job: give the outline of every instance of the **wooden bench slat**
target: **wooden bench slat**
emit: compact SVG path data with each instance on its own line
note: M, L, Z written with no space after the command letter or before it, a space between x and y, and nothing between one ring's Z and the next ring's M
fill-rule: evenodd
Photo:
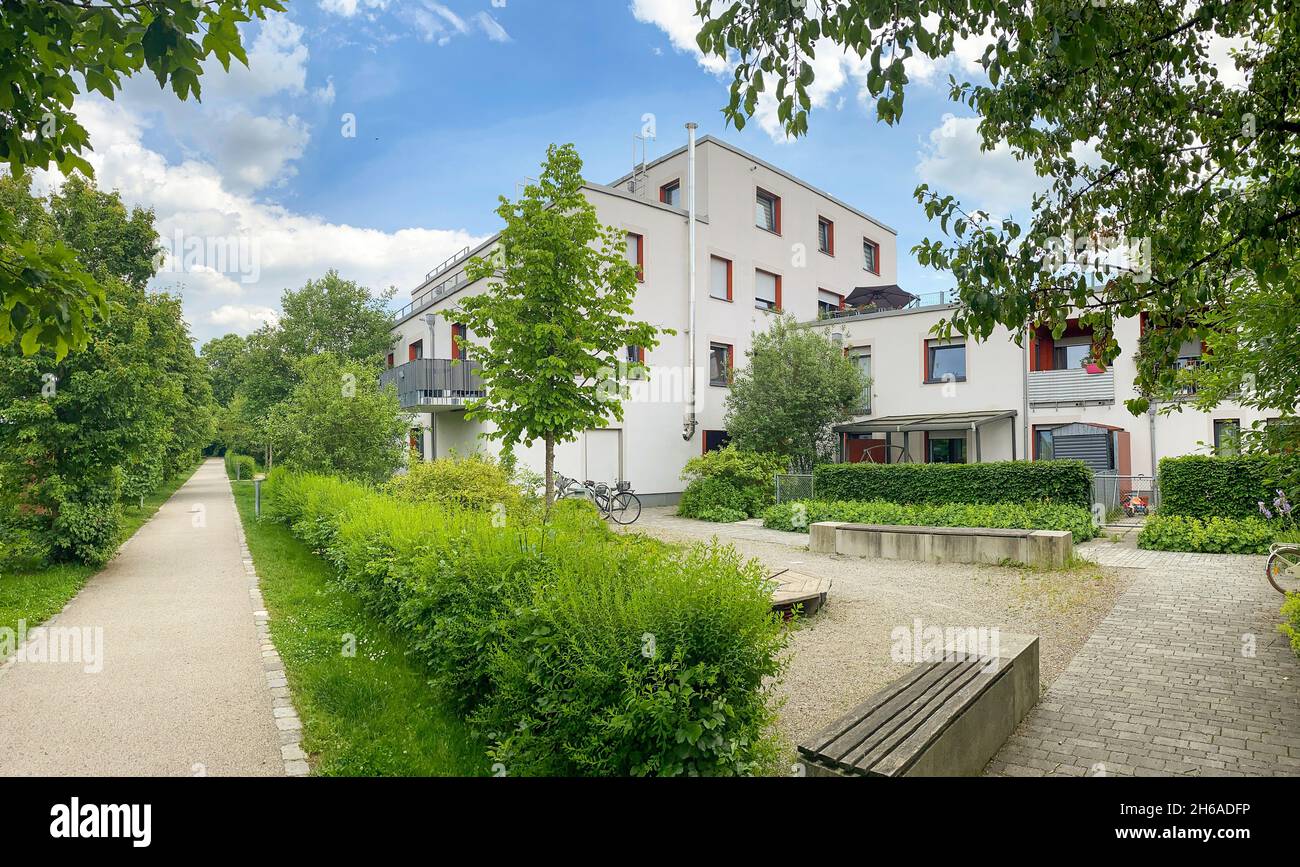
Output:
M820 756L823 750L862 722L865 715L875 706L884 704L911 686L928 673L932 672L935 664L927 663L915 666L904 675L874 693L866 700L856 705L840 717L822 729L809 746L799 746L800 752L810 756Z

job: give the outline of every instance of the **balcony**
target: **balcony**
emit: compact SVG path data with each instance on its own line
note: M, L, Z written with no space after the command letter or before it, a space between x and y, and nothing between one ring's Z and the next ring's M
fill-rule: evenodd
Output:
M1114 370L1108 370L1098 373L1090 373L1083 368L1068 369L1030 372L1028 388L1030 406L1077 406L1114 404L1115 400Z
M395 386L403 410L414 412L441 412L464 408L466 400L484 396L484 386L479 374L480 364L472 361L455 362L442 359L417 359L382 372L380 379L380 387Z

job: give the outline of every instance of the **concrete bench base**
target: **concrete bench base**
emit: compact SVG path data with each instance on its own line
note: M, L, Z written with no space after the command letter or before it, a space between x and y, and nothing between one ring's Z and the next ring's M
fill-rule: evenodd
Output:
M838 719L798 749L807 776L890 777L915 776L978 776L1039 698L1039 644L1036 636L999 635L997 651L985 657L969 656L950 648L944 660L921 664Z
M1072 535L1067 531L1023 530L1011 529L925 527L857 524L842 522L821 522L810 526L810 551L898 560L911 560L938 563L964 563L997 564L1009 561L1042 568L1061 568L1071 559L1073 551Z

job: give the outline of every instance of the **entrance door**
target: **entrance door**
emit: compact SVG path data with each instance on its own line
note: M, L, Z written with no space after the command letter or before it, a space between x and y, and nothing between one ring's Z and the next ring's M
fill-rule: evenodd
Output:
M621 449L621 430L595 430L587 431L584 438L585 442L584 468L585 478L599 482L612 483L622 478Z

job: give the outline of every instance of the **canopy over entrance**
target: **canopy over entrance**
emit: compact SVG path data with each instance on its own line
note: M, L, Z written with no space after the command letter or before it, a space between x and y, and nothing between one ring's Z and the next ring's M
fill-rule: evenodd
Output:
M991 423L1013 420L1018 414L1016 410L988 411L979 411L888 416L837 425L832 429L839 434L886 434L887 443L894 433L967 430L974 432L975 459L978 463L981 458L981 429ZM1011 459L1016 460L1015 435L1013 430L1011 438Z

